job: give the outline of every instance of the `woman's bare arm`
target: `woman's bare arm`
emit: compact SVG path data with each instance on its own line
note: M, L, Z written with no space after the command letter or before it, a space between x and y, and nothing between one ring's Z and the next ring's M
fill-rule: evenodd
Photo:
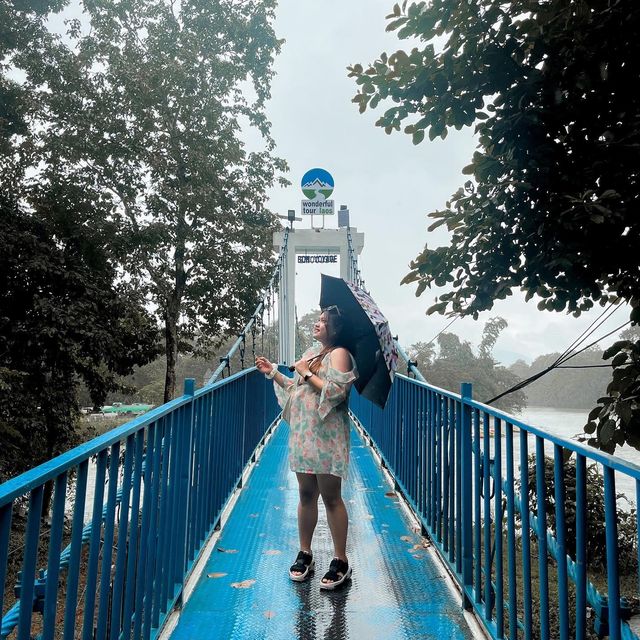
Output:
M256 366L259 371L264 374L269 374L277 367L272 363L266 358L262 356L258 356L256 359ZM285 377L284 375L277 371L276 372L273 379L280 387L285 388L286 382L291 380Z

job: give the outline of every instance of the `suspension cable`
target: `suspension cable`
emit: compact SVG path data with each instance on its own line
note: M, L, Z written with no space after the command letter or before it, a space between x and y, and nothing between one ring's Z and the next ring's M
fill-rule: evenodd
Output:
M413 374L415 378L421 381L426 383L427 381L423 375L419 370L417 366L417 362L410 359L409 357L399 344L397 339L398 338L394 337L394 343L397 350L399 356L406 362L407 366L408 372Z
M563 364L581 353L630 324L631 320L626 322L586 345L580 346L599 329L621 306L619 302L610 303L603 311L564 351L551 365L520 382L493 398L484 403L490 404L510 393L517 391L534 382L554 369L563 369L611 368L612 364L569 365ZM412 373L417 379L426 382L424 377L417 367L417 363L410 358L400 346L396 337L394 341L399 355L407 364L408 372ZM433 343L443 333L461 316L457 315L439 332L427 344Z
M223 372L225 368L229 367L231 359L242 345L243 349L246 335L255 331L255 325L263 318L263 314L265 307L265 298L268 292L270 293L276 282L280 273L280 269L286 258L289 232L289 228L285 228L283 241L278 259L267 287L262 292L261 299L251 317L226 355L222 358L219 366L208 380L207 385L215 382ZM262 320L261 325L264 333L264 323Z
M568 349L549 366L539 372L520 382L489 400L485 401L485 404L490 404L499 399L513 392L520 390L555 369L560 368L598 368L601 366L612 366L608 365L560 366L566 362L608 337L630 324L630 320L623 323L619 326L579 349L577 348L599 328L603 322L611 317L620 303L618 302L615 309L609 313L609 306L599 316L571 345Z
M274 305L272 295L271 286L267 295L267 354L269 359L272 360L271 337L268 332L269 331L269 327L273 327L275 320L272 323L272 312Z
M350 227L347 227L348 255L350 270L350 280L354 282L358 287L363 289L366 291L359 267L358 258L353 245L353 241Z
M448 323L447 323L445 327L441 330L429 341L425 344L430 344L435 343L435 342L439 336L445 332L454 322L460 318L460 317L461 316L457 315Z
M568 357L574 357L569 355L579 347L581 343L590 336L620 308L619 304L610 303L588 327L571 344L555 361L559 363Z

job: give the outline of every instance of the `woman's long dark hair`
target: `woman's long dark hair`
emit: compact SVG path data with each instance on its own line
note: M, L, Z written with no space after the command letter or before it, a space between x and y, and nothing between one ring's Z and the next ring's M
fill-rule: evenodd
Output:
M335 348L345 346L345 323L339 308L335 305L321 310L321 315L326 314L327 320L326 324L327 330L327 336L329 340L329 344L323 348L319 354L313 358L308 367L312 373L317 374L321 366L324 356Z

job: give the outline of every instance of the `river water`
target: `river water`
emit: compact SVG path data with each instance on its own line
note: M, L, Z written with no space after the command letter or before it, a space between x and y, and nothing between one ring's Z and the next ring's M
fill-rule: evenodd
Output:
M573 439L578 435L584 433L583 428L587 421L589 410L570 410L531 406L517 416L524 423L535 426L562 437ZM619 493L624 493L629 501L635 503L635 480L625 474L616 472L616 488ZM626 445L616 449L615 456L640 466L640 451Z

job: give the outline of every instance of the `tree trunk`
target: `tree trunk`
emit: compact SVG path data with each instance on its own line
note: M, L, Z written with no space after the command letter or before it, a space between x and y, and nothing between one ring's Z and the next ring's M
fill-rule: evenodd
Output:
M178 333L177 328L179 313L179 303L174 295L167 302L167 306L165 312L165 342L166 364L165 386L164 393L164 403L168 402L174 398L176 387L176 369L178 349Z
M186 232L183 214L178 221L176 246L174 256L175 278L174 287L170 295L166 297L165 317L165 343L167 364L165 381L164 402L168 402L174 398L176 386L176 367L178 351L178 323L180 315L180 310L187 279L184 264L185 248L184 239Z

